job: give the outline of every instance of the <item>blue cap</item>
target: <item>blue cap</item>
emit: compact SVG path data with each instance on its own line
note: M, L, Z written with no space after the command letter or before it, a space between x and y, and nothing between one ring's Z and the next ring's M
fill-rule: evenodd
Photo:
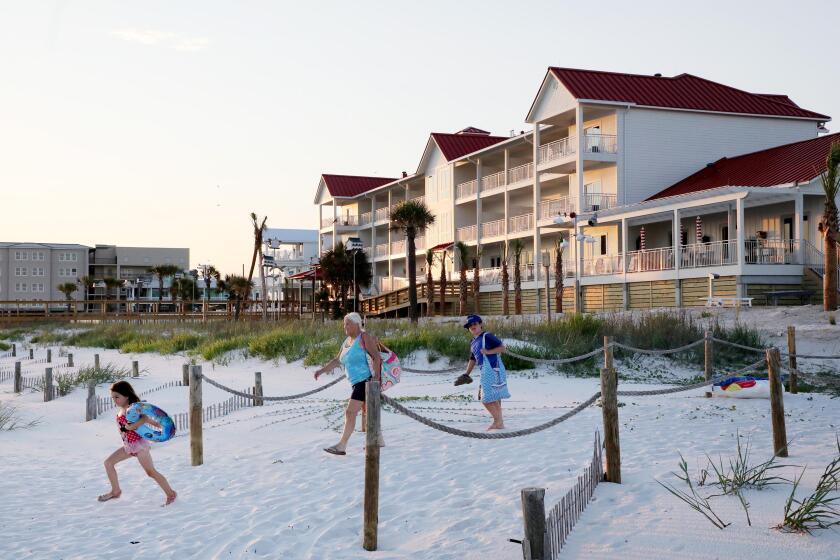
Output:
M477 323L481 324L482 323L482 319L479 315L475 314L472 314L467 316L466 321L463 326L465 328L469 328L472 324Z

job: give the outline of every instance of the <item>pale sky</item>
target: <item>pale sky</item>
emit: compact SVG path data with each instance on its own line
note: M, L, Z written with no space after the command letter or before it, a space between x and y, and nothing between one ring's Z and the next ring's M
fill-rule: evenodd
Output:
M786 93L802 107L840 118L840 70L836 33L840 1L691 1L416 1L350 2L188 1L0 0L0 240L141 246L190 247L192 264L209 261L226 273L240 271L253 249L249 213L267 214L271 228L316 228L315 190L321 172L389 176L415 170L430 131L452 132L471 125L502 135L525 128L524 118L549 65L671 76L685 72L758 93Z

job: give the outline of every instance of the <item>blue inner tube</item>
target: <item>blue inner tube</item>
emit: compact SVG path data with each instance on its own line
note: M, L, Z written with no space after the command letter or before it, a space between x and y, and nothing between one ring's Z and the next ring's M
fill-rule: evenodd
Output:
M150 424L144 424L135 430L137 434L149 441L164 442L172 438L176 431L175 424L169 415L164 411L158 407L144 401L140 401L131 405L126 412L126 419L129 423L133 423L139 420L141 415L145 416L160 425L160 429Z

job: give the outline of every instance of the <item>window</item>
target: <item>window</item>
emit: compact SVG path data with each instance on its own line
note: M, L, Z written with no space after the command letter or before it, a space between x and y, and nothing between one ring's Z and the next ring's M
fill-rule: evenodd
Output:
M45 290L45 285L42 283L33 283L31 286L31 292L38 293L43 293Z
M26 277L28 274L28 269L25 267L16 267L15 270L15 276L20 277Z
M28 285L25 283L16 283L15 286L15 291L20 292L27 292L28 290Z
M495 257L491 257L490 260L490 267L493 268L500 268L501 266L501 258L502 257L499 256Z
M32 260L37 261L44 261L45 259L45 253L42 251L33 251L32 254Z
M585 209L588 211L597 211L603 206L602 195L602 189L600 181L589 183L584 185L584 199Z
M28 260L28 252L24 251L15 251L15 260L20 261L24 260Z
M601 235L600 238L600 254L602 255L606 255L607 253L607 235Z
M42 267L33 267L32 270L32 276L37 277L46 275L45 274L45 269Z

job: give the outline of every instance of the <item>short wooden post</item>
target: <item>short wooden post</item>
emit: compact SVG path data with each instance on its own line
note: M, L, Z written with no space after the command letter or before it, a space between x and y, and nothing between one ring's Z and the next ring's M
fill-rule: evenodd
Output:
M255 378L254 393L257 398L254 399L254 406L263 406L263 399L261 398L263 395L263 389L261 376L261 372L255 372Z
M618 409L616 373L614 369L601 368L601 397L606 463L604 479L609 482L621 483Z
M135 378L139 377L139 361L134 360L133 362L132 360L132 372L131 377Z
M182 365L182 382L183 386L189 386L189 380L190 376L189 374L190 368L190 364L186 363Z
M380 385L378 381L372 380L366 383L367 422L366 429L365 462L365 472L363 536L363 546L365 550L372 551L377 550L378 524L379 480L380 448L378 444L380 429Z
M706 381L710 381L713 377L713 362L714 358L713 353L713 338L712 333L709 329L704 332L704 376ZM711 390L707 390L704 395L708 398L712 397L712 394Z
M13 343L12 346L12 357L16 357L17 356L17 352L16 343Z
M47 351L47 363L51 363L52 361L52 350L48 348Z
M798 375L797 368L795 330L795 326L789 325L787 331L788 350L789 384L788 389L790 393L794 394L798 393L797 380Z
M34 349L30 348L29 351L29 360L34 359Z
M788 446L784 416L783 389L780 372L780 354L778 348L768 348L766 354L770 392L771 415L773 434L774 456L788 457Z
M53 400L54 396L53 385L53 368L46 368L44 378L44 402L48 402Z
M14 370L14 392L18 393L22 392L22 381L21 362L16 360Z
M545 521L545 508L544 503L545 489L541 488L530 487L521 490L521 497L524 526L524 538L528 545L524 547L527 553L525 560L543 560L546 528Z
M203 434L202 417L203 413L202 406L202 388L201 365L194 365L190 367L189 394L189 414L190 436L191 460L192 466L198 466L203 464Z
M68 359L67 366L70 367L74 367L74 357L72 353L68 353L67 357Z
M90 381L87 386L88 392L87 391L86 410L86 421L91 421L97 417L97 411L95 389L95 383L92 381Z
M99 354L95 354L94 357L94 365L95 369L99 370L100 368L100 358Z

